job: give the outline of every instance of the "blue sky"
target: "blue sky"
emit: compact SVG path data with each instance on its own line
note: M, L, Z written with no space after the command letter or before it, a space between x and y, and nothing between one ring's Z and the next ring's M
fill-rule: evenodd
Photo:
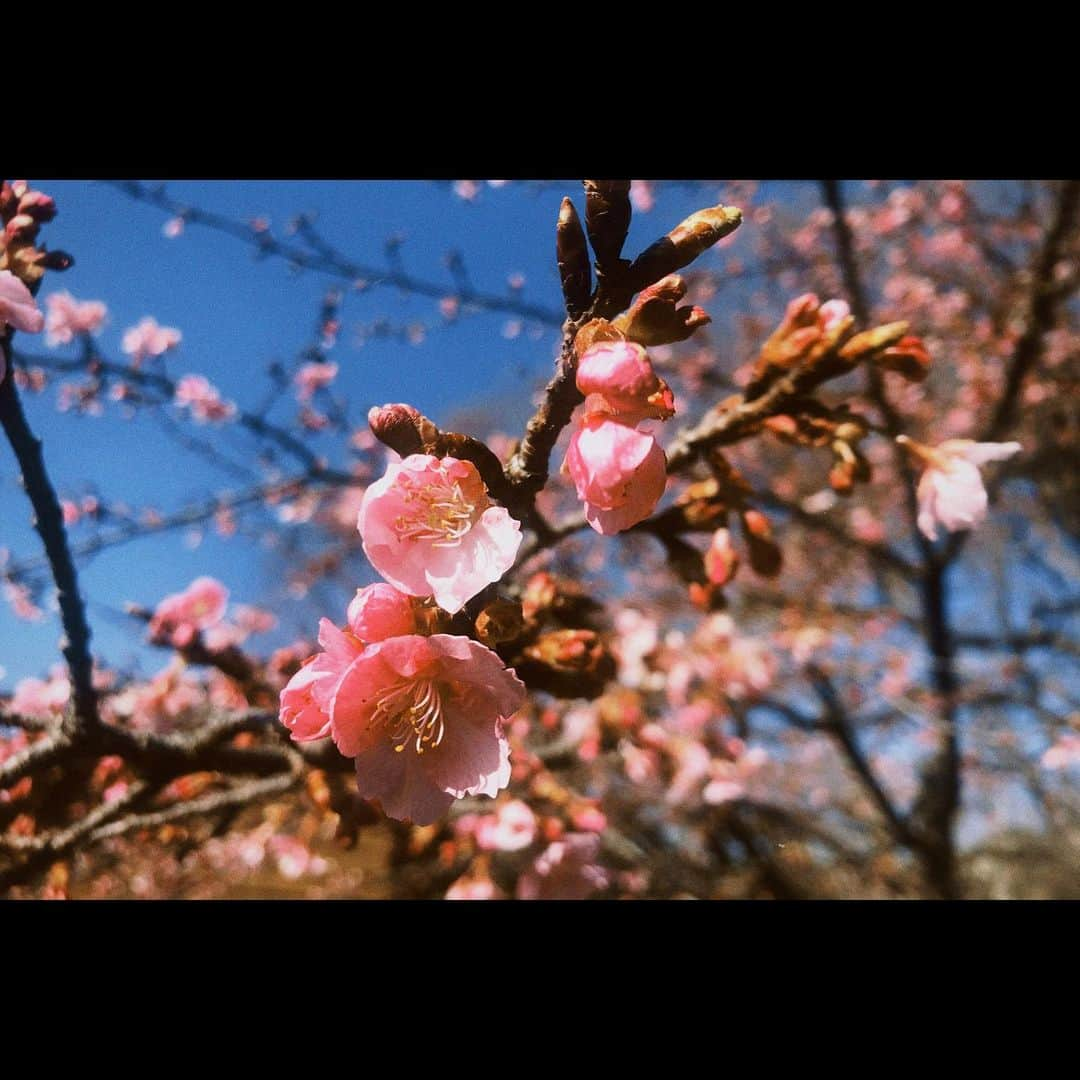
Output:
M76 258L72 270L46 278L39 300L65 288L79 299L103 299L111 316L97 343L105 359L123 362L120 341L124 330L148 314L183 331L182 345L165 359L168 375L203 374L240 407L255 408L269 387L265 372L273 360L290 362L311 342L321 299L335 280L313 272L295 273L280 259L257 260L243 243L192 224L173 240L161 233L168 215L102 183L33 178L30 183L55 197L60 213L42 234L49 247L66 249ZM268 218L277 233L299 212L316 212L318 229L355 262L384 266L386 240L397 235L403 267L413 274L453 286L445 255L457 248L477 291L510 295L509 275L525 275L524 299L556 310L561 303L554 256L554 222L564 193L582 205L580 181L482 188L475 203L456 198L448 184L425 181L186 181L167 184L170 197L237 219ZM507 430L518 431L531 409L531 391L547 377L559 341L556 328L526 325L512 340L504 334L510 315L476 315L445 326L434 300L377 287L360 292L345 289L342 332L329 357L341 366L335 389L350 400L349 417L359 427L371 404L407 400L441 423L460 406L495 404ZM236 601L268 604L284 617L278 640L289 640L307 626L299 617L289 625L289 602L276 585L274 567L243 537L224 542L208 531L197 548L179 531L103 551L80 569L94 632L94 652L109 663L157 670L167 657L140 644L140 630L120 611L127 600L149 605L207 572L224 580ZM180 447L148 417L121 422L111 404L100 418L57 412L55 388L23 398L32 426L44 440L47 465L62 498L95 492L103 498L166 511L225 487L235 490L241 484ZM59 622L46 596L47 617L39 623L16 621L6 604L0 604L0 693L59 660ZM41 552L9 449L0 449L0 544L18 561ZM702 196L679 186L662 186L653 212L635 217L627 249L638 250L702 203ZM357 328L380 318L397 325L424 322L431 330L419 346L384 336L358 344ZM254 442L232 432L213 432L188 424L189 434L219 437L238 461L252 460ZM75 357L77 345L47 351L43 339L22 337L15 345L24 351ZM287 421L296 411L286 398L275 417Z

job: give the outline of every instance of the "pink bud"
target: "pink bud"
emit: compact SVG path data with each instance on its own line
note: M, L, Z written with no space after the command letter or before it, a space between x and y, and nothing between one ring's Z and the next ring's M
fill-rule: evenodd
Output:
M622 419L635 422L646 418L667 419L674 413L674 403L670 388L655 374L645 349L634 343L626 341L607 341L592 345L580 359L577 374L577 387L584 395L599 394L616 414Z

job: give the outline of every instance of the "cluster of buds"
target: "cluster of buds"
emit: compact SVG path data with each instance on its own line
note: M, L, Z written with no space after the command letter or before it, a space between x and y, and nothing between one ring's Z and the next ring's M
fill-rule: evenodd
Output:
M734 577L742 561L731 530L731 516L738 517L747 560L755 573L763 577L775 577L781 570L782 554L774 539L770 522L764 513L750 505L751 486L717 449L708 457L712 476L688 485L669 508L649 523L649 531L663 543L671 568L688 585L691 601L705 610L720 610L726 606L722 590ZM703 552L682 538L685 533L710 533L709 547Z
M590 308L597 313L607 314L626 308L634 295L655 286L661 290L660 297L666 302L666 293L682 290L676 301L686 293L680 282L664 284L666 279L691 263L716 242L733 232L741 222L741 212L734 207L716 206L697 211L651 245L632 261L621 256L632 216L629 180L584 180L586 206L584 230L571 200L566 197L561 204L556 233L557 260L567 311L572 320L580 320ZM658 310L648 315L648 323L665 335L673 330L681 336L664 336L664 342L683 340L700 322L687 328L686 323L700 315L682 315L679 322L666 326ZM592 292L592 277L586 231L595 257L596 293ZM657 339L642 344L660 344Z
M61 251L47 251L44 246L37 247L36 243L41 225L52 220L57 212L54 200L44 193L30 189L26 181L19 180L12 182L4 181L0 187L0 224L3 230L0 236L0 271L8 270L32 290L40 282L46 270L64 271L74 263L71 256Z
M485 604L473 621L473 632L476 638L501 656L532 689L539 689L560 697L596 697L615 673L614 660L597 628L588 625L599 606L577 584L547 572L538 572L527 581L518 598L497 597Z
M893 371L912 381L922 381L929 371L929 358L921 339L908 334L908 323L901 321L884 325L852 335L854 319L846 302L834 299L822 304L816 295L809 293L790 301L781 323L764 344L754 366L747 392L748 401L760 396L778 379L796 370L812 374L814 385L844 374L862 363L874 363L884 370Z
M864 419L844 408L832 409L813 399L800 399L789 406L787 412L770 416L763 426L783 441L806 447L829 447L835 457L829 476L830 485L838 494L849 495L857 482L868 482L871 477L871 467L859 448L859 443L868 435L869 427Z

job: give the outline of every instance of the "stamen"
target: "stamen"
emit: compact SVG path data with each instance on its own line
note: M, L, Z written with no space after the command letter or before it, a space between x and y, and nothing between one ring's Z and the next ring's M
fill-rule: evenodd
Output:
M379 701L372 718L372 724L383 724L387 727L396 752L402 752L413 741L415 751L419 755L440 745L445 735L445 724L440 690L432 679L401 680L389 688Z
M419 485L412 477L402 477L400 482L404 490L404 498L411 508L394 520L394 530L401 539L425 541L435 546L455 546L470 530L480 508L466 497L459 482L451 483L443 479Z

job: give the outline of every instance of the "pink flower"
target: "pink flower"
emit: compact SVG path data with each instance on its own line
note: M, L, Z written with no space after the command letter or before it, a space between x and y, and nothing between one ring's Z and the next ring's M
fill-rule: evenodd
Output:
M167 642L180 649L194 641L196 634L213 626L224 617L229 591L218 581L209 577L200 577L194 581L181 593L168 595L159 603L149 624L149 631L152 639Z
M133 365L138 367L145 358L157 356L178 345L181 340L181 332L175 328L160 326L153 317L149 316L144 318L135 326L125 331L122 340L122 348L125 353L132 356Z
M416 453L388 466L385 475L365 490L357 522L365 553L376 570L395 587L413 596L433 596L440 607L452 614L490 583L498 581L514 562L521 539L520 524L502 507L493 505L475 466L470 462Z
M587 415L582 426L572 436L564 464L575 484L579 498L585 503L586 518L593 529L604 535L612 535L629 528L648 517L664 493L666 482L666 456L653 436L599 414Z
M520 800L510 800L499 807L495 814L482 817L478 823L475 832L476 840L479 847L484 850L517 851L527 847L533 842L537 832L536 817L526 803Z
M349 666L364 650L364 643L350 632L343 632L328 619L320 620L318 640L325 651L308 659L298 672L294 674L280 694L280 720L289 730L294 741L307 741L322 738L331 734L330 710L333 694Z
M592 345L580 359L576 377L577 388L585 395L600 394L607 409L627 424L650 418L665 420L674 415L674 400L670 388L655 374L645 349L640 345L627 341L609 341Z
M988 500L978 467L992 461L1006 460L1022 450L1021 443L980 443L966 439L947 440L935 448L925 446L905 436L898 436L897 441L926 466L917 487L919 528L929 540L937 540L937 525L941 524L949 532L974 529L986 518Z
M655 202L654 186L651 181L641 180L631 180L630 198L635 210L640 213L648 213L653 209Z
M599 854L600 838L595 834L569 833L562 839L553 843L537 858L532 867L520 877L517 888L517 898L523 900L552 899L584 900L595 891L607 887L609 880L608 872L595 864Z
M96 333L103 325L107 312L106 305L100 301L78 302L68 291L50 294L45 301L48 311L45 321L46 343L49 347L70 343L77 334Z
M360 640L370 643L393 637L415 634L417 629L413 607L410 598L388 584L378 583L359 589L348 607L347 618L350 630Z
M475 641L462 637L439 634L429 637L406 635L371 644L351 663L335 689L330 705L331 732L341 753L356 758L358 788L363 798L379 800L388 816L422 825L438 821L456 798L479 795L495 796L510 780L509 745L501 725L525 702L524 686L495 653Z
M40 333L44 326L44 318L27 286L9 270L1 270L0 275L0 329L7 325L28 333Z
M62 715L70 696L70 683L66 677L59 675L54 675L47 681L32 677L24 678L17 683L11 700L5 710L11 714L24 716L33 719L48 720Z
M218 391L205 377L197 375L186 375L179 380L176 386L174 398L176 404L181 407L190 407L193 418L199 423L218 422L230 419L236 414L235 404L222 400Z
M303 402L309 401L317 390L328 386L335 378L339 369L337 364L331 363L317 362L303 365L294 377L298 399Z

